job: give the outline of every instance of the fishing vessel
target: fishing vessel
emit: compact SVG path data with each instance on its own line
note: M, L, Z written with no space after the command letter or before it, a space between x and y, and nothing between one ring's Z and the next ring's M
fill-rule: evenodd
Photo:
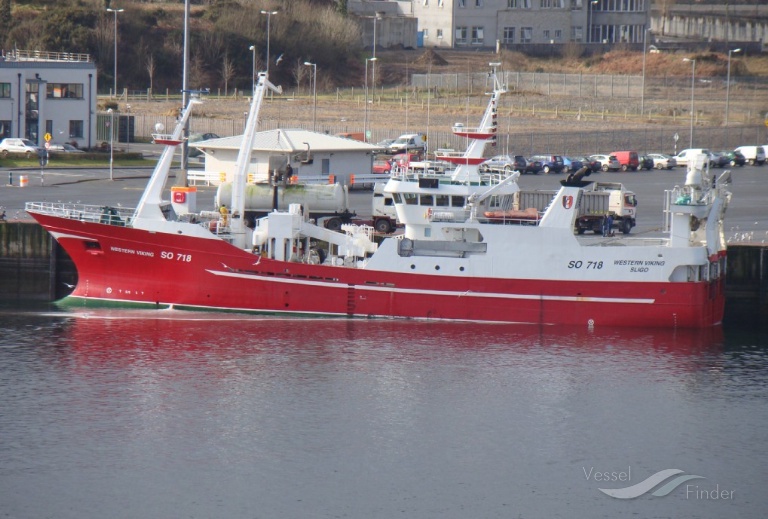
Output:
M77 265L78 282L67 300L85 304L147 305L160 308L211 309L316 317L391 318L554 325L702 328L718 325L723 317L726 259L723 220L729 199L727 171L715 182L701 163L690 166L683 184L665 192L665 237L579 236L573 227L582 195L590 184L583 172L564 179L548 207L536 218L498 218L513 204L519 174L481 173L477 165L488 140L495 137L497 103L504 90L493 64L491 98L477 129L458 129L471 141L463 154L454 156L455 169L445 174L417 173L405 168L392 174L384 189L393 196L403 233L378 240L369 226L344 225L339 233L310 218L307 206L298 203L253 221L247 219L244 192L261 102L267 89L278 89L260 72L237 162L229 214L212 211L184 211L183 195L163 199L174 149L194 103L185 108L161 156L135 211L111 207L29 202L25 208L61 245Z

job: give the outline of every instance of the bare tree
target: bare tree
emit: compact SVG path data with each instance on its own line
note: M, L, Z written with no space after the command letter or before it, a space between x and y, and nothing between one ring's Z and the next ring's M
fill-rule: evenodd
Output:
M234 77L235 73L235 67L233 62L229 59L227 54L225 53L222 63L221 73L224 80L224 95L227 96L228 94L228 84L230 80Z
M151 52L147 57L145 63L145 67L149 77L150 83L149 89L151 93L154 93L153 86L153 80L156 67L154 56Z
M297 59L296 65L292 72L292 74L296 82L297 90L300 92L301 83L305 76L307 72L307 67L302 59Z

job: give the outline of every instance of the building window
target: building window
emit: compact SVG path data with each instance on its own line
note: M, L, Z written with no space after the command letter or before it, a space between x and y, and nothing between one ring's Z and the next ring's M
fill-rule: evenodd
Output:
M482 45L484 42L484 32L483 27L472 27L471 31L472 39L471 43L474 45Z
M430 29L426 28L422 30L424 40L429 38L429 30Z
M84 132L84 125L82 120L69 120L69 138L83 138Z
M507 0L507 4L508 8L513 9L517 8L524 9L531 9L531 0Z
M11 96L11 83L0 83L0 98L10 98Z
M436 29L436 35L437 39L443 39L443 30L441 29Z
M532 35L533 31L532 27L525 27L521 28L521 38L520 42L523 43L531 43L532 41Z
M541 0L541 9L560 9L564 7L564 0Z
M562 41L562 30L558 29L554 31L555 36L555 40L560 41Z
M571 41L574 42L582 42L583 38L583 28L580 26L575 26L571 27Z
M437 5L437 6L442 8L444 5L444 0L438 0Z
M458 0L458 8L464 8L466 7L466 3L465 0Z
M47 83L47 90L46 94L47 98L60 98L83 99L83 84L53 83Z
M466 45L467 43L468 31L467 27L456 27L455 32L455 43L461 45Z
M0 139L8 137L11 137L12 131L12 122L9 120L0 120Z
M483 0L475 0L475 2L474 4L476 8L480 8L483 7Z
M581 0L570 0L572 10L581 10L583 7L583 1Z
M550 30L543 30L543 38L548 41L549 40L551 39L550 34Z
M503 30L503 43L507 44L511 44L515 43L515 28L513 27L504 27Z

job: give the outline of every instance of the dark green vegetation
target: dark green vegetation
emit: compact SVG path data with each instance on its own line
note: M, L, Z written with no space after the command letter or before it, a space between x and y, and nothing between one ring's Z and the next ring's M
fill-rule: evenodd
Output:
M303 65L305 61L314 62L343 86L345 77L360 77L349 72L363 69L365 58L358 58L362 51L359 25L345 16L344 2L303 0L277 1L214 0L205 2L192 1L190 17L190 56L189 87L232 92L235 88L250 90L254 53L256 58L256 70L264 70L267 53L267 18L260 10L279 11L278 15L271 16L269 32L270 60L270 77L278 84L295 84L309 78L311 68ZM54 52L87 53L97 63L99 91L106 91L114 81L114 21L117 16L118 89L164 91L181 89L184 30L184 1L156 2L120 0L42 0L28 2L0 0L0 43L6 51L13 48ZM117 15L106 11L107 6L125 10Z

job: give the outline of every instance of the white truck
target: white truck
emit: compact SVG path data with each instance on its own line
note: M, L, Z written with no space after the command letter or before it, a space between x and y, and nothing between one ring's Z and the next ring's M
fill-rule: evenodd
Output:
M590 230L596 233L603 233L603 227L607 221L611 221L611 228L619 230L624 234L629 234L636 223L636 212L637 200L634 193L625 189L623 184L615 182L594 182L583 190L579 205L579 211L575 223L575 231L580 235ZM541 190L531 191L521 190L514 196L513 209L520 211L530 208L534 208L540 212L545 211L558 191L550 190Z

